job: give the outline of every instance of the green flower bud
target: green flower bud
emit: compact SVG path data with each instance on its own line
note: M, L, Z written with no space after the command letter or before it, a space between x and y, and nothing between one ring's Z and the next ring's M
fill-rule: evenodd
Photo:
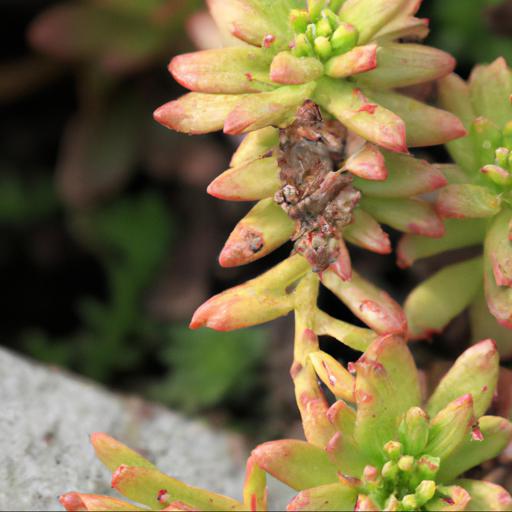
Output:
M330 58L332 54L332 47L328 39L324 36L320 36L315 39L314 44L315 50L318 55L321 59L326 60Z
M402 444L398 442L394 441L389 441L384 447L384 451L387 455L390 460L395 461L395 462L399 460L403 453Z
M328 20L333 31L338 28L341 22L339 16L336 14L330 9L326 9L322 11L322 16L323 18Z
M308 8L312 21L316 21L320 18L322 10L326 7L326 0L308 0Z
M316 25L312 23L310 23L307 27L305 33L309 41L313 44L317 35L316 30Z
M417 463L417 470L420 480L434 480L439 470L440 464L440 458L427 455L423 455Z
M428 442L429 430L429 422L427 414L420 407L412 407L407 413L400 426L400 439L404 447L404 453L415 456L420 455L423 451Z
M496 150L496 157L495 161L496 165L497 165L505 169L507 169L509 164L509 157L511 156L510 152L507 148L501 147Z
M305 34L299 34L295 39L295 46L293 50L293 54L297 57L305 57L314 55L314 51L312 46L309 40Z
M400 506L400 501L393 495L391 495L386 502L384 510L388 511L389 512L395 512L399 510Z
M410 494L405 496L404 497L401 502L401 503L403 510L408 511L414 511L418 509L418 503L414 494Z
M319 36L323 36L328 37L332 34L333 30L331 26L331 24L327 18L321 18L316 24L317 29L317 33Z
M408 473L412 471L414 468L414 457L407 455L408 456L403 456L399 459L398 464L399 469L404 472Z
M342 23L334 32L331 38L331 43L334 50L337 55L345 53L354 48L357 44L359 37L359 33L355 27L347 23Z
M398 474L399 469L397 464L391 461L387 461L384 465L381 472L382 477L386 480L391 481L395 480Z
M434 497L436 490L436 483L431 480L425 480L420 483L416 489L415 495L418 506L422 506L432 499Z
M294 9L290 13L290 22L295 33L301 34L305 32L310 22L310 18L309 14L306 10Z

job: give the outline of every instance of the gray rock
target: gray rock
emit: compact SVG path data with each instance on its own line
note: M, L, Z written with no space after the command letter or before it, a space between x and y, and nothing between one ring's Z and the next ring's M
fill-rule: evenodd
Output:
M57 499L60 494L70 491L104 494L111 494L109 472L96 460L88 438L90 433L99 431L108 433L142 453L163 471L192 485L200 486L240 499L242 490L244 453L231 435L215 430L200 422L187 419L178 414L134 398L121 397L108 392L90 382L71 377L60 370L49 368L29 362L0 348L0 510L54 510L60 508ZM288 494L272 483L278 497L271 507L282 508Z

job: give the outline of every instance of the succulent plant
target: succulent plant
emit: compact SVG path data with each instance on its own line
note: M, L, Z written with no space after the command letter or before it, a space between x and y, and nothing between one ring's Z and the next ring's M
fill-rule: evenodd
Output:
M421 39L428 31L425 20L413 18L421 2L406 0L367 0L331 1L267 0L209 1L210 10L221 28L227 29L242 42L239 46L193 53L173 58L169 67L177 82L194 91L156 110L155 119L170 128L192 134L220 130L233 135L250 132L231 161L231 168L210 184L209 193L219 198L241 201L260 201L235 228L219 258L222 266L237 266L261 258L291 238L295 243L295 251L304 255L316 272L333 269L343 281L351 279L351 265L345 239L379 253L390 253L390 243L377 220L402 231L441 237L444 228L429 204L414 197L445 185L445 178L435 167L406 155L408 146L436 145L466 133L456 117L393 91L394 87L415 85L449 74L455 61L444 52L416 44L396 42L405 39Z
M300 493L288 504L288 510L413 511L512 510L512 498L505 489L492 483L466 478L463 474L473 467L499 454L512 438L512 424L504 418L484 415L492 401L499 370L499 358L494 342L486 340L470 348L456 361L427 402L423 404L419 376L410 352L403 338L393 335L381 337L374 341L360 359L346 369L335 360L318 349L318 341L310 329L306 328L299 333L302 358L291 370L296 379L306 372L310 375L308 389L297 397L302 414L307 442L298 440L283 440L266 443L256 448L252 455L259 466ZM319 385L314 386L317 374L336 399L330 407Z
M190 486L160 472L154 465L139 454L104 433L96 433L91 436L91 442L99 459L112 473L112 488L133 502L139 503L140 506L112 497L71 492L60 497L59 501L67 511L126 511L147 510L190 511L196 510L209 511L250 510L256 511L266 510L266 475L255 463L252 457L248 460L243 495L243 502L195 487Z
M483 255L446 267L415 289L406 303L406 310L413 336L420 337L442 329L452 318L470 305L476 339L484 333L496 337L504 356L512 355L511 333L508 329L512 328L512 122L512 74L505 61L500 58L493 63L476 67L467 83L454 74L440 80L439 95L441 104L461 118L470 133L467 137L449 143L447 147L457 165L444 166L444 171L449 184L440 191L437 200L437 211L446 219L446 233L442 239L434 240L406 234L399 245L398 254L400 266L409 266L416 260L448 250L476 245L483 246ZM486 312L485 302L481 297L482 281L488 309L500 325Z

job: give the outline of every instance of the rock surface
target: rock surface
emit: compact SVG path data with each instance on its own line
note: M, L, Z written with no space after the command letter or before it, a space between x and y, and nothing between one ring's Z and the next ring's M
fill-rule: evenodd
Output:
M144 454L163 471L190 484L207 488L240 499L243 479L243 463L245 456L229 434L217 431L200 422L190 420L160 407L132 398L125 398L109 393L90 382L71 377L60 370L52 369L29 362L0 348L0 510L55 510L60 508L57 499L60 494L74 490L88 493L111 494L109 472L96 460L88 439L90 433L100 431L108 433ZM280 508L286 498L281 489L277 488L278 500L273 502L273 508Z

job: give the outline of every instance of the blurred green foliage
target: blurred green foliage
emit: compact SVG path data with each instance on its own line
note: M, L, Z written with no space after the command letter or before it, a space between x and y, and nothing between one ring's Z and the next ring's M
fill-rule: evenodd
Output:
M175 327L170 331L172 342L162 353L162 361L172 369L168 377L153 388L153 396L157 399L179 407L190 413L217 405L225 398L236 401L250 394L258 380L257 372L258 364L262 364L268 337L265 329L253 329L228 333L222 333L210 330L192 331L185 327Z

